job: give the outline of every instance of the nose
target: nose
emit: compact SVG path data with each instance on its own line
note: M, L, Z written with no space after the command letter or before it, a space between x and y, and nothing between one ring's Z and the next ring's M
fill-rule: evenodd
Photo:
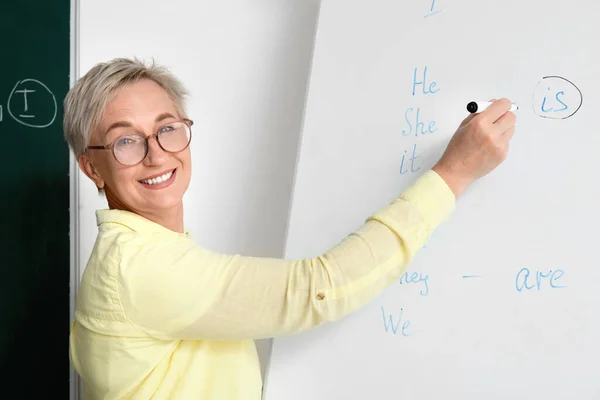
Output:
M148 139L148 152L146 157L143 162L147 165L160 165L164 163L168 158L169 154L162 149L158 143L156 137Z

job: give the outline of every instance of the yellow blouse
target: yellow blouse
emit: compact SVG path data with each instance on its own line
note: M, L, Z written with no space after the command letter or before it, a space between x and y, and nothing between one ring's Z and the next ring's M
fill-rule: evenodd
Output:
M83 380L86 399L163 399L260 400L262 388L259 361L253 340L304 331L329 321L334 321L363 306L400 278L415 253L424 245L435 228L448 218L455 205L455 197L443 180L434 171L428 171L391 204L369 217L361 228L318 257L294 260L248 257L215 253L197 245L188 234L179 234L133 213L117 210L99 210L96 214L99 230L96 242L82 278L70 340L71 361Z

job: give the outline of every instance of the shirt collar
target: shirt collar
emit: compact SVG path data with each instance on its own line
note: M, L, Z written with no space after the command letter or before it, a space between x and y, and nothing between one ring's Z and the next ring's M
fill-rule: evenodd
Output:
M165 233L183 236L190 236L190 232L186 229L181 233L173 231L138 214L128 211L113 209L101 209L96 211L96 217L97 227L105 223L115 223L120 224L136 232L153 233Z

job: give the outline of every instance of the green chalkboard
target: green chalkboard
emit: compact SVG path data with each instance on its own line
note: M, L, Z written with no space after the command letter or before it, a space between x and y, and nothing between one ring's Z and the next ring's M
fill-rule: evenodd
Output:
M18 394L5 398L44 398L55 395L62 400L69 397L69 360L68 355L70 272L69 227L69 151L62 134L62 101L69 88L70 56L70 0L5 0L0 3L0 47L2 60L0 66L0 196L1 221L0 226L0 345L1 378L5 389L14 388Z

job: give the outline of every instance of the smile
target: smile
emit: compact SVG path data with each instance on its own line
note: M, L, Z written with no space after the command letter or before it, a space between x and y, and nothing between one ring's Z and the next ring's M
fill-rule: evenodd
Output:
M140 180L139 182L145 185L152 186L161 184L171 180L175 174L176 169L172 170L159 176L157 176L147 179Z

